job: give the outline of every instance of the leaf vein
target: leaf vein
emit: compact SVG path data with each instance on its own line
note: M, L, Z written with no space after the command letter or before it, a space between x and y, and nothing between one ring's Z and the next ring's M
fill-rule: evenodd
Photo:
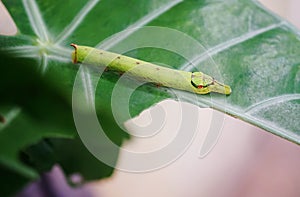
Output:
M90 75L89 71L87 67L82 67L82 69L80 69L81 79L82 79L85 92L86 99L87 103L91 106L94 105L95 100L94 95L94 90Z
M286 102L294 100L300 100L300 94L284 94L286 95L282 95L275 97L266 99L260 102L256 103L245 109L245 113L252 114L263 109L270 107L277 104Z
M49 38L47 28L44 22L39 9L37 5L35 0L23 0L23 4L26 12L28 16L31 26L33 29L33 30L37 36L42 41L49 41Z
M100 49L106 50L111 48L120 42L125 39L136 31L141 27L145 25L153 20L173 7L183 1L181 0L173 0L162 6L154 10L148 14L138 20L134 23L130 25L116 36L112 37L97 45L97 48L102 48Z
M242 43L255 37L272 30L279 27L284 24L285 24L285 22L281 22L279 23L270 25L266 27L253 31L247 33L237 37L224 42L206 50L204 53L202 53L194 58L193 59L192 61L186 63L179 68L180 70L184 70L191 71L194 67L194 65L198 65L205 60L210 57L228 49L232 47Z
M71 22L59 35L55 40L56 44L58 44L62 42L72 34L75 30L81 23L88 14L94 7L99 1L100 0L91 0L86 4L74 18Z

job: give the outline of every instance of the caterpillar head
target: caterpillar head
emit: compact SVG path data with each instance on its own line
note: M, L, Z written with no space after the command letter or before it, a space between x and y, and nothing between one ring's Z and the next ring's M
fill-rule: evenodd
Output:
M194 91L201 94L207 94L205 93L215 92L228 95L231 93L231 89L229 86L219 82L212 77L201 72L193 72L191 78L191 83L195 89Z

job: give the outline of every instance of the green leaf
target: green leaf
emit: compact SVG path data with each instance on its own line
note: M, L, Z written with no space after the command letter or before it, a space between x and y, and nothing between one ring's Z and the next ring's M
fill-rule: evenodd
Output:
M182 1L178 0L129 1L113 0L90 1L82 0L75 1L23 0L3 0L18 28L18 33L14 36L0 36L1 58L6 60L1 70L1 84L6 84L1 90L1 113L7 121L4 125L0 125L0 139L7 148L1 150L1 164L26 177L35 178L39 170L43 170L52 162L60 162L67 172L79 171L89 178L97 178L91 174L97 167L97 163L90 169L81 162L76 163L71 148L58 152L63 143L52 143L53 154L62 156L41 164L38 158L39 153L27 146L35 144L43 138L76 138L76 130L72 121L71 101L74 82L77 74L82 82L82 99L95 102L99 121L111 139L118 145L127 136L115 121L111 101L113 90L119 79L119 75L111 72L104 72L97 86L98 73L93 69L80 69L71 63L70 56L71 52L70 43L93 46L99 45L105 49L116 51L126 48L128 43L139 46L139 42L159 38L164 39L166 48L180 48L193 58L192 65L182 56L163 49L158 49L154 46L140 49L134 48L126 53L132 57L162 64L175 68L189 71L200 70L223 81L232 87L232 94L227 97L215 94L195 96L191 93L163 88L158 88L151 84L147 84L135 89L134 80L129 79L122 84L118 84L121 93L119 103L120 108L127 104L125 98L122 102L122 95L132 91L129 107L131 116L135 116L148 107L166 98L175 98L177 94L184 100L200 106L210 107L234 116L298 144L300 143L300 71L300 34L290 24L268 12L255 1L241 0L220 1L216 0L197 1L193 0ZM141 36L139 28L147 25L171 28L182 32L191 37L204 46L202 50L196 51L188 43L172 42L162 34ZM31 159L30 167L17 158L21 150ZM91 157L87 151L80 151L77 159ZM117 115L124 121L128 116L120 109ZM75 143L73 148L83 150L82 144ZM97 176L107 176L106 169ZM116 37L106 39L117 33ZM71 162L67 162L68 154ZM99 168L103 169L102 163Z

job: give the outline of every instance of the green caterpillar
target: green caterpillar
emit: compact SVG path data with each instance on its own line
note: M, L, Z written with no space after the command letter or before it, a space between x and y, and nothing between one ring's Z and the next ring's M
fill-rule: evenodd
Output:
M199 94L206 94L211 92L215 92L228 95L232 92L230 86L221 83L216 80L212 77L201 72L190 72L172 69L164 67L118 54L101 50L86 46L80 46L75 44L71 44L75 49L72 55L73 63L83 63L91 65L100 66L104 66L110 69L118 71L123 73L126 72L132 76L133 76L144 81L154 83L158 85L192 92Z

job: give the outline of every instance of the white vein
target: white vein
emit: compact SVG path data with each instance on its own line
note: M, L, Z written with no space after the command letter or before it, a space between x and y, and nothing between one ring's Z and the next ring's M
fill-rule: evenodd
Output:
M23 46L19 46L9 47L5 48L6 51L13 54L18 56L21 57L38 57L38 48L34 46L29 45L25 45Z
M143 26L150 22L173 7L183 1L181 0L174 0L167 4L163 5L160 7L154 10L140 19L134 23L130 25L125 29L116 37L117 36L111 37L112 38L106 40L99 46L100 48L105 50L111 48L129 36L133 33L138 30L138 28Z
M54 45L48 48L48 52L50 52L50 54L51 54L64 57L66 58L70 58L70 54L72 53L72 50L68 48L63 47L58 45Z
M41 68L42 74L45 74L46 71L48 66L48 57L44 52L41 57Z
M74 18L70 24L64 29L56 39L56 43L58 44L65 40L68 36L72 34L74 31L81 23L88 14L94 7L99 1L100 0L90 0L80 11Z
M281 95L276 97L270 98L254 104L249 107L245 110L246 113L251 114L261 110L272 106L277 104L286 102L294 100L300 100L300 94L284 94L286 95Z
M39 9L37 5L35 0L23 0L23 4L25 8L25 10L27 14L32 28L35 33L40 39L42 41L49 41L49 37L48 35L47 28L43 20Z
M29 50L36 49L36 47L31 45L21 45L23 46L18 46L6 47L5 50L14 51Z
M49 60L54 60L66 63L70 63L71 62L70 58L63 57L55 55L49 55L47 56Z
M82 67L81 71L80 75L81 73L81 79L82 79L85 92L86 99L89 105L95 104L94 103L95 100L94 95L94 89L92 83L92 82L89 71L87 67Z
M272 30L279 27L284 24L286 23L284 22L280 22L282 23L273 24L263 28L253 31L247 33L240 36L224 42L213 47L209 49L203 53L197 56L190 62L188 62L180 67L179 69L181 70L185 70L189 71L193 69L195 67L192 65L197 65L199 64L208 58L219 53L239 44L244 42L257 36Z

